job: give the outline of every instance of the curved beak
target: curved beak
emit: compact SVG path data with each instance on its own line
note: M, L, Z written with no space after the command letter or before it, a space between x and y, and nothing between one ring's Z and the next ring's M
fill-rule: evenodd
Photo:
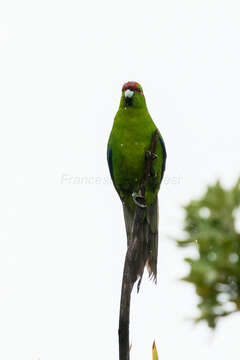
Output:
M128 98L132 98L133 94L134 96L134 91L133 91L129 89L125 90L125 99Z
M131 106L132 104L132 98L134 94L134 91L133 91L129 89L126 89L124 93L126 106Z

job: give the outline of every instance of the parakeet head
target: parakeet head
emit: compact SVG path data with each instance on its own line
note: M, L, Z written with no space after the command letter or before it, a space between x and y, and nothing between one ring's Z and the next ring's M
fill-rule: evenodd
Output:
M126 83L125 83L122 88L122 94L121 98L120 107L125 109L130 107L133 108L137 108L146 107L146 103L142 88L140 84L136 82L131 81Z

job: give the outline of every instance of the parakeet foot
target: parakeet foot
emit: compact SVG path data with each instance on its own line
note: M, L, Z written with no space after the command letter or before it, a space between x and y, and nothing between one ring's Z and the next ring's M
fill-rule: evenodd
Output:
M132 195L134 203L138 206L142 208L146 208L147 204L146 206L146 202L145 197L141 195L134 192Z
M147 151L146 152L146 157L149 158L151 157L152 159L153 160L157 158L158 156L158 155L154 153L149 150Z

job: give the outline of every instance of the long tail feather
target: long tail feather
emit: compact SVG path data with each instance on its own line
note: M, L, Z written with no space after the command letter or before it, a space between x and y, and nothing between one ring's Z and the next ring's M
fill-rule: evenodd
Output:
M123 204L123 208L125 224L127 236L127 245L129 246L131 240L132 232L132 227L133 223L134 215L124 203Z
M156 200L151 207L145 209L137 208L136 207L134 215L124 204L123 206L128 245L129 246L130 242L138 239L139 248L137 249L136 260L136 272L139 278L138 287L138 291L139 289L144 269L146 265L149 273L149 277L154 279L155 283L157 279L157 264L158 242L158 201Z
M156 283L157 279L157 267L158 245L158 200L156 199L152 206L147 209L147 214L146 219L148 226L148 252L147 267L149 274L149 276L153 278Z

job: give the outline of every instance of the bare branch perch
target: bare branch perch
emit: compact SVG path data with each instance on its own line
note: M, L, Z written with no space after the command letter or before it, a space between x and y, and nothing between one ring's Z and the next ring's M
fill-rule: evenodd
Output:
M138 238L136 237L131 240L126 253L123 275L122 284L120 308L119 327L118 333L119 335L119 360L129 360L129 323L130 311L131 293L135 282L136 282L141 264L141 256L143 249L143 238ZM150 148L146 153L144 173L137 196L141 199L141 203L135 202L137 204L135 211L133 225L133 233L139 233L139 229L143 224L143 219L144 219L146 203L145 202L145 193L149 176L151 176L153 162L156 157L155 152L159 135L158 130L155 130L152 140Z

